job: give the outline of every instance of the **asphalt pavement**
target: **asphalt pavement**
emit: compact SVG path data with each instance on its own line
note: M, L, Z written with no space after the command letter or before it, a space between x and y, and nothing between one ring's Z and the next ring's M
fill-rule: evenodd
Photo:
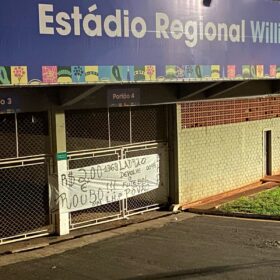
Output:
M122 230L122 234L92 243L89 238L87 242L82 242L78 248L67 250L59 254L59 244L32 252L36 256L31 260L0 267L0 280L21 279L27 280L40 279L64 280L105 279L122 279L131 280L156 279L280 279L280 222L204 216L191 216L187 218L187 213L180 214L156 221L157 226L139 228L133 232ZM53 254L45 257L47 250L52 250Z

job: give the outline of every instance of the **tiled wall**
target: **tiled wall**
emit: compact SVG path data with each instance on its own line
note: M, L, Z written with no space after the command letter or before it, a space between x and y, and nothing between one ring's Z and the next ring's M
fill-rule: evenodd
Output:
M251 183L260 180L264 173L264 159L263 136L264 130L268 129L272 131L272 166L274 174L280 173L280 117L280 99L278 98L263 98L240 100L188 103L177 105L178 133L178 141L179 195L181 203L191 202L237 188Z

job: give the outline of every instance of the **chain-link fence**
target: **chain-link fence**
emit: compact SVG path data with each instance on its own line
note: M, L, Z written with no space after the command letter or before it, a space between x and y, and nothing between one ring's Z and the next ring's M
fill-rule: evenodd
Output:
M153 154L159 154L159 163L160 175L159 188L155 190L133 197L127 199L126 206L127 215L133 214L144 209L150 209L159 205L163 205L167 203L169 194L168 187L169 183L168 170L168 149L167 144L159 144L156 146L147 146L141 147L129 148L124 151L124 157L129 158Z
M78 110L76 111L69 111L65 112L66 122L67 151L78 151L92 149L105 148L109 146L109 136L108 119L108 115L107 110Z
M73 110L65 112L66 123L67 150L71 152L74 151L78 152L88 150L93 150L101 148L107 148L139 143L150 142L167 141L167 114L165 106L148 106L148 107L117 108L93 110Z
M147 107L136 107L131 109L131 118L132 128L131 126L132 134L132 143L140 143L152 141L161 142L167 142L167 132L168 134L167 126L168 128L167 121L167 114L165 106L149 106Z
M48 196L48 177L49 141L48 116L47 112L42 112L38 113L30 113L4 114L0 115L0 141L1 145L0 154L0 243L10 242L33 235L45 233L49 233L50 224Z
M17 141L16 136L17 138L16 131L16 119L14 114L9 114L11 115L5 114L2 115L0 115L0 141L1 145L0 154L0 159L11 158L13 158L17 156Z
M27 233L31 231L40 231L45 229L49 224L48 190L47 172L46 164L42 163L36 165L8 168L0 168L0 176L1 180L0 189L0 213L1 218L0 225L0 239Z
M124 146L129 144L132 143L132 132L130 126L131 128L131 113L130 109L125 109L121 110L117 109L110 109L109 113L110 135L110 144L112 147L117 146Z
M50 149L48 119L48 114L44 112L45 113L25 113L17 114L18 141L19 157L35 155L48 154Z
M70 217L71 219L70 224L70 228L74 228L88 224L95 223L110 219L119 218L121 214L121 208L119 202L115 202L109 204L84 210L71 213ZM118 153L112 152L107 153L109 154L100 153L96 153L92 155L88 155L84 157L76 155L69 159L69 169L73 169L80 168L93 165L101 164L107 162L118 160L120 156Z
M89 209L71 213L71 222L70 226L72 229L116 219L120 219L126 216L142 211L142 212L158 208L162 204L167 203L168 199L168 167L167 122L167 114L166 107L162 106L150 106L152 107L134 108L118 108L99 110L69 111L65 112L66 120L67 149L70 151L69 164L69 169L73 169L88 166L104 163L126 158L152 154L160 154L160 186L158 190L153 191L125 200Z
M39 155L48 154L50 145L49 140L48 116L47 112L42 112L38 113L28 113L8 114L4 114L0 115L0 141L1 145L0 154L0 159L6 160L9 159L22 157Z

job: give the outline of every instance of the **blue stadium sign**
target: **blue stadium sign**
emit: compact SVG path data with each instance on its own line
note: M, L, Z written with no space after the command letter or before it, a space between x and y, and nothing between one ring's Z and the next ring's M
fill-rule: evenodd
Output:
M1 37L0 42L0 86L23 85L122 83L130 83L184 81L266 79L280 78L280 26L279 15L280 3L272 0L212 0L212 5L206 5L203 0L84 0L11 0L2 2L0 14Z

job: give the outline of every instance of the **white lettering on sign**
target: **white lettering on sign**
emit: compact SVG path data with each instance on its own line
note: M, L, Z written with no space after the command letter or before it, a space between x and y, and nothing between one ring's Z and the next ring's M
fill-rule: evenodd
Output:
M134 93L128 94L125 93L121 94L115 94L114 92L113 96L113 100L120 100L133 99L135 98L135 94Z
M107 16L103 18L101 15L95 14L98 8L96 4L93 5L88 8L88 14L81 14L79 6L74 6L71 14L64 12L60 12L55 15L54 12L54 5L50 4L39 4L38 8L39 14L39 26L40 34L54 35L56 31L59 35L64 36L70 35L72 33L77 36L81 35L81 27L85 34L91 37L102 37L104 32L108 36L113 38L118 37L130 37L130 33L136 38L142 38L146 35L147 29L146 21L140 17L136 17L130 20L128 10L123 10L116 9L115 14ZM58 26L55 29L54 25Z
M90 37L101 37L105 35L112 38L126 38L133 37L139 39L144 38L147 34L154 35L156 39L169 40L182 40L188 48L194 48L202 41L221 41L235 43L245 43L249 37L253 43L280 44L280 22L258 21L251 20L250 23L241 18L238 22L233 23L205 21L203 19L195 20L192 18L171 18L167 13L161 12L155 12L154 26L147 26L147 22L142 16L131 17L128 10L116 9L113 14L105 15L98 14L98 8L96 3L89 6L86 13L82 13L80 6L73 6L71 13L63 11L55 12L55 8L53 4L38 4L39 22L39 30L40 34L66 36L71 35L80 36L84 34ZM251 34L246 33L250 30Z
M115 202L132 197L157 189L159 186L159 154L150 155L137 157L81 168L70 170L67 173L60 176L60 190L57 194L57 187L53 181L49 182L51 193L52 211L56 211L60 205L60 211L66 213L91 208Z
M161 39L170 39L170 37L176 40L181 40L184 35L185 41L186 46L191 48L196 47L199 41L207 40L210 41L223 41L227 42L229 40L232 42L245 42L245 24L246 24L245 20L241 20L240 24L233 24L229 25L224 23L219 23L198 21L192 20L182 21L177 19L171 20L167 14L163 13L156 13L156 38Z

